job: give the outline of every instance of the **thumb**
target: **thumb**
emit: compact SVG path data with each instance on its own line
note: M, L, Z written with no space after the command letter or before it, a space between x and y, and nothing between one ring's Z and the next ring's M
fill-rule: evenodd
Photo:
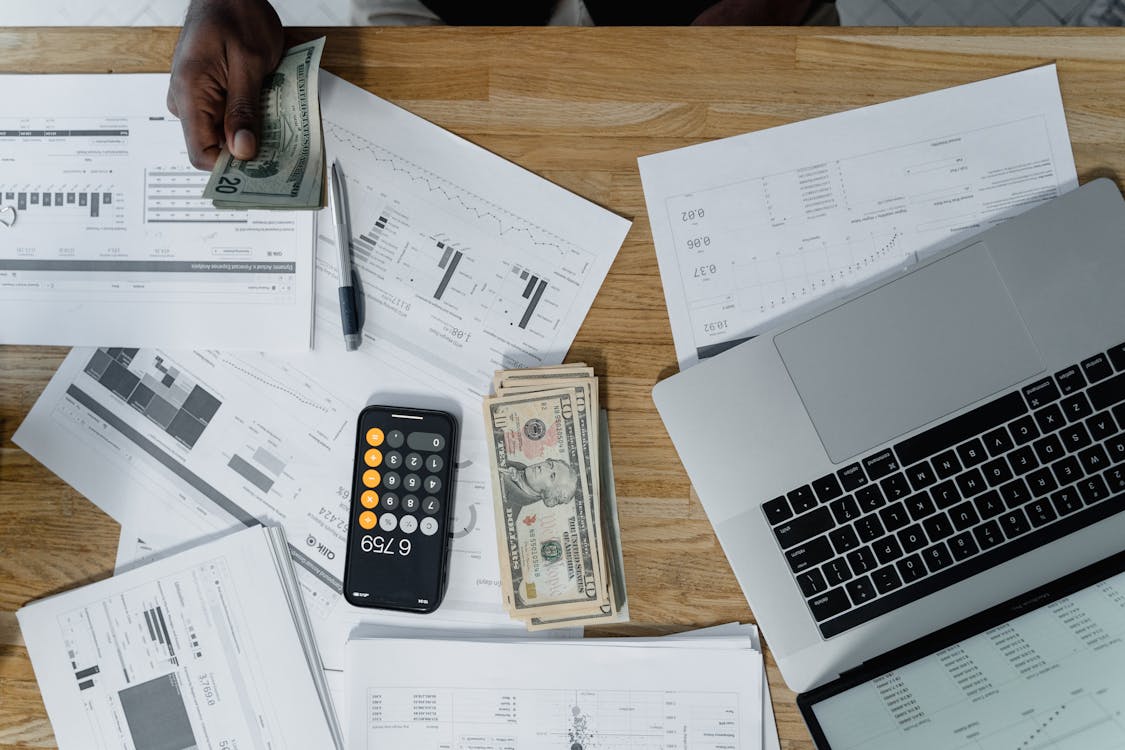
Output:
M260 102L264 76L256 74L245 68L235 69L233 65L229 75L226 108L224 120L226 141L229 150L236 159L247 160L254 158L258 148L258 136L260 132Z

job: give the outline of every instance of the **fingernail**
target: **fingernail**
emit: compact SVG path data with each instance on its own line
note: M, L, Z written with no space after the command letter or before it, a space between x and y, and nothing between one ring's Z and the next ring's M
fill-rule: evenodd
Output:
M253 158L256 150L256 139L252 131L245 129L241 129L236 132L232 151L235 157L239 159L246 160Z

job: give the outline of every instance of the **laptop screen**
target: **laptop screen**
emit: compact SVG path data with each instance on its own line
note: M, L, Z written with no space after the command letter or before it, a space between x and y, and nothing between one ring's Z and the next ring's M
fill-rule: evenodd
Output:
M901 660L901 666L867 676L851 685L832 685L801 698L802 708L819 748L835 750L994 750L1084 750L1125 747L1125 574L1116 562L1112 576L1087 578L1081 588L1058 598L1046 591L1020 606L1024 612L935 650L920 649L921 655ZM1049 603L1027 611L1042 600Z

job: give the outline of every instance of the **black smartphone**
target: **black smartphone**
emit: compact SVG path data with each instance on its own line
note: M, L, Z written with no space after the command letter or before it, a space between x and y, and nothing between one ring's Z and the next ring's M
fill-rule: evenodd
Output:
M366 407L358 417L343 593L347 601L355 606L427 613L435 611L442 601L447 580L457 456L457 423L453 416L445 412L379 405Z

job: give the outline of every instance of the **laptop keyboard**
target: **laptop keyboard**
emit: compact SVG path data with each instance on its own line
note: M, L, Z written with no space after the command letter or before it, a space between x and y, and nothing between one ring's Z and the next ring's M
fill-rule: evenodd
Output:
M822 635L828 638L1125 509L1125 348L1125 343L992 401L761 505Z

